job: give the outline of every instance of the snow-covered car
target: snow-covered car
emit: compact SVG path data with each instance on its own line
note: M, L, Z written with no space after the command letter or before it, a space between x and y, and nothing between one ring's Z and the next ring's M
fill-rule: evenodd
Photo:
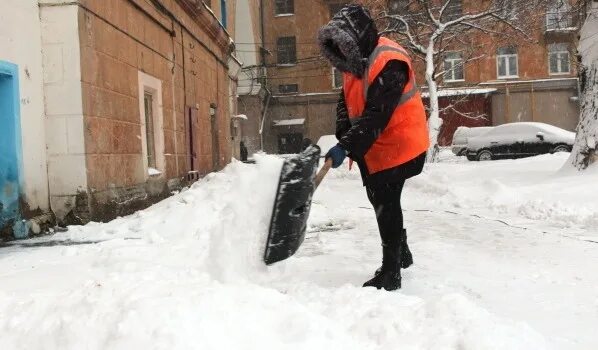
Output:
M519 158L533 156L543 154L561 152L570 152L572 148L575 138L575 134L573 133L549 124L533 122L520 122L500 125L482 135L469 138L467 144L467 160L473 160L484 161L496 159Z
M468 138L482 135L490 130L494 127L468 127L462 126L458 127L453 136L452 142L451 149L454 154L458 156L462 156L466 155L467 146L467 142Z

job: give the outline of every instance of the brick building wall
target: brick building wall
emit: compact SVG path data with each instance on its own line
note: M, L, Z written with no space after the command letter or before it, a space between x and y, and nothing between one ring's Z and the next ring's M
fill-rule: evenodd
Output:
M231 90L236 88L229 75L228 67L229 51L229 37L209 10L197 7L201 2L190 0L163 0L159 1L119 0L103 1L81 0L78 5L78 22L81 58L81 90L83 111L87 188L79 192L73 216L84 220L106 220L144 207L168 195L172 189L182 185L186 174L193 169L201 175L221 168L231 160L231 114L235 112L235 103L231 103ZM147 100L152 114L154 148L147 140L145 128L151 128L145 117ZM228 30L234 30L234 1L228 0ZM155 165L149 164L148 149L154 149Z

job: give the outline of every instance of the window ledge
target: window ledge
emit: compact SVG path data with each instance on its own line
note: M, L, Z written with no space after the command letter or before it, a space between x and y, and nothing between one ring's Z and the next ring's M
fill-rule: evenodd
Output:
M282 14L277 14L273 17L277 18L282 17L288 17L296 15L293 13L284 13Z
M275 66L280 67L284 67L282 68L290 67L294 67L298 64L294 63L287 63L283 64L278 64Z
M502 80L515 79L519 79L519 76L499 76L498 75L497 80Z
M557 73L549 72L549 75L552 76L565 76L573 74L571 72L567 72Z
M149 167L148 170L148 176L153 177L158 177L162 175L162 172L157 169Z
M456 80L444 80L445 83L457 83L464 82L467 80L463 79L458 79Z

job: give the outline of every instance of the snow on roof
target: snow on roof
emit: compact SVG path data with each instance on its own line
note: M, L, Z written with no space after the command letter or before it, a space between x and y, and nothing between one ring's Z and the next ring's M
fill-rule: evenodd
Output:
M244 114L239 114L232 117L234 118L246 120L248 120L248 117Z
M293 119L277 120L272 121L274 122L274 126L288 126L299 125L303 125L305 121L305 118L297 118Z
M459 96L463 95L484 94L490 94L498 90L494 88L459 88L457 89L440 89L438 92L438 97L442 97ZM421 94L423 98L428 98L430 93L426 91Z
M509 123L500 125L501 126L508 126L511 128L515 128L521 126L531 126L552 134L558 136L565 138L570 138L575 137L575 133L558 127L550 124L538 122L517 122L513 123Z

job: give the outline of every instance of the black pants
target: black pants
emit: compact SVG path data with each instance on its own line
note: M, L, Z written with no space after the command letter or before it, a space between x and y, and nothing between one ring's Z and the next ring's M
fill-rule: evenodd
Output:
M392 183L374 186L370 186L366 187L368 197L375 210L380 234L382 241L382 245L389 248L393 251L400 250L402 231L403 233L403 217L401 205L401 196L405 180Z

